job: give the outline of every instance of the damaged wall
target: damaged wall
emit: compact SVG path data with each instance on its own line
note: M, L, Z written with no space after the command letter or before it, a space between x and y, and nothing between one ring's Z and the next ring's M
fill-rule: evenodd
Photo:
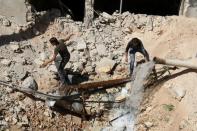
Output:
M22 25L26 24L27 20L26 22L27 11L28 11L25 1L27 0L0 0L0 4L1 6L0 11L0 15L4 16L11 20L11 21L16 23L17 24Z
M0 11L0 15L7 17L7 18L13 22L14 22L19 25L23 25L32 20L31 6L28 6L28 0L0 0L0 4L1 6ZM178 8L179 12L179 15L183 15L189 17L197 17L197 0L181 0L180 11ZM89 4L84 5L84 0L82 5L81 3L74 5L74 4L69 5L69 7L75 14L77 19L78 17L80 18L76 20L82 19L85 15L85 19L84 19L86 22L89 16L88 14L92 14L92 7L90 9L87 5ZM99 0L95 0L95 5L93 1L92 3L93 0L86 0L86 3L90 2L91 2L94 7L96 11L98 7L98 10L106 12L106 10L101 10L105 7L110 10L110 9L114 9L115 5L113 3L113 7L109 4L103 4L99 5L98 2L102 2ZM127 8L129 7L130 8L129 4L130 5L134 6L132 9L137 9L137 6L135 7L132 2L128 0L127 1L125 0L124 2L130 2L125 4L127 5L123 7L123 11L131 11ZM81 7L82 10L84 8L80 6L83 6L84 6L85 10L85 14L76 12L74 12L74 6L76 10L76 5L78 10L79 8L77 7ZM119 7L119 0L118 0L117 6L117 10ZM174 9L177 7L173 6L173 2L172 1L172 8ZM70 3L71 2L68 2L64 1L66 5ZM107 2L111 0L106 0L103 2ZM144 1L145 4L148 1ZM88 13L88 10L90 10L90 13ZM144 12L147 14L148 14L148 12ZM138 12L141 13L145 13L143 12ZM80 12L84 12L82 11L80 10ZM161 9L160 9L161 11L163 10ZM153 15L155 14L153 13L152 13ZM81 2L83 1L78 1ZM164 9L165 10L166 6Z
M182 0L181 6L180 10L179 15L183 15L189 17L197 17L197 0Z

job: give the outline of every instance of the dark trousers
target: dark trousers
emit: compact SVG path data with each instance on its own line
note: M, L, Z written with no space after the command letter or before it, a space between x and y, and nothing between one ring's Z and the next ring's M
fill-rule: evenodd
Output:
M70 57L66 58L63 58L61 62L60 63L59 68L57 69L59 77L60 77L61 84L70 84L68 78L67 74L64 70L64 68L68 62L70 58Z
M147 59L145 60L149 61L149 54L148 53L143 46L141 48L135 49L131 48L129 51L130 60L130 64L129 68L130 72L130 76L132 76L134 68L135 58L136 51L137 52L141 52L139 53L143 54L143 56Z

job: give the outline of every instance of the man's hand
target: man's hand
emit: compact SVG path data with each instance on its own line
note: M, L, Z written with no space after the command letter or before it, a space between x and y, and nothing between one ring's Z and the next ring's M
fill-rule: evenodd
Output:
M40 64L40 68L43 68L47 66L49 64L45 62L41 65Z
M128 62L128 58L126 56L125 61L126 62Z
M44 63L39 67L42 68L46 67L46 66L54 61L55 61L57 54L54 53L52 58L48 60L44 61Z

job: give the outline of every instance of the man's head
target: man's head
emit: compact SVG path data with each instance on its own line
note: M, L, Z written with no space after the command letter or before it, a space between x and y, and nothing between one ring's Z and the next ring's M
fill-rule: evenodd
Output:
M138 45L142 44L142 41L141 40L137 38L133 38L130 42L134 44L132 45Z
M60 44L59 43L58 41L57 38L53 37L49 40L50 42L53 46Z

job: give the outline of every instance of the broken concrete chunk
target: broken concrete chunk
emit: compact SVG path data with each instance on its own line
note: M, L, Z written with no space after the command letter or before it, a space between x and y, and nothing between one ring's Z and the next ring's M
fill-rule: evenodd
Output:
M40 55L40 60L44 61L44 60L48 59L48 57L46 53L44 52L43 51Z
M2 22L3 26L7 26L5 27L11 26L11 23L8 19L4 18Z
M10 77L6 76L5 78L4 76L4 80L7 82L11 82L12 81Z
M107 53L105 45L101 44L97 44L99 45L96 45L97 50L99 55L101 56L105 56Z
M39 66L43 64L43 61L39 59L35 59L34 62L36 64Z
M12 69L13 73L14 72L13 76L18 79L21 80L25 79L26 78L28 73L27 70L28 69L25 69L23 65L20 63L16 63Z
M12 61L7 59L3 59L2 61L1 59L1 64L5 65L6 66L10 66L10 65Z
M37 90L38 88L38 86L36 82L33 77L31 77L31 76L27 78L23 81L22 86L25 90Z
M55 105L56 101L51 101L47 100L49 101L45 101L46 105L50 107L53 107Z
M115 19L113 18L114 17L105 12L104 11L101 15L103 16L102 19L104 22L115 22Z
M147 128L149 128L153 126L153 123L151 122L146 122L144 123Z
M57 72L57 68L56 65L50 65L48 68L49 71L52 72ZM59 66L58 65L58 67L59 67Z
M10 46L9 47L14 51L16 51L20 49L20 46L19 45L14 43L10 43Z
M189 122L186 120L182 120L179 125L179 129L181 130L185 128L189 125Z
M110 19L112 18L112 16L105 12L103 12L102 15L104 17Z
M83 105L80 103L76 102L75 101L72 105L73 110L77 112L82 112L83 110Z
M97 73L109 73L114 66L116 62L108 58L104 58L100 60L101 61L96 64L97 65L96 70Z
M87 66L85 69L86 72L90 73L94 71L94 68L91 66Z
M24 58L20 57L16 56L18 57L14 57L13 60L14 61L17 63L23 64L24 65L26 61Z
M126 100L126 96L124 95L119 95L121 96L117 96L115 99L116 102L122 102Z
M185 95L186 93L186 90L182 88L178 87L172 87L168 89L172 89L170 91L174 98L178 99L180 102L181 100Z
M87 46L83 38L78 38L76 42L77 42L77 48L79 51L83 50L87 48Z

